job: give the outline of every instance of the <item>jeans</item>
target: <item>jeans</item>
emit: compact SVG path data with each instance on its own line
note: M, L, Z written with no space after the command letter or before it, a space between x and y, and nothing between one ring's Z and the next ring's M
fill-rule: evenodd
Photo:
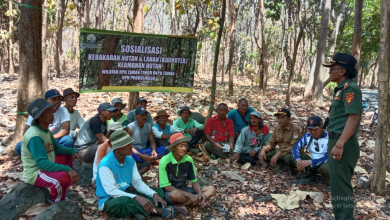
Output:
M188 145L188 150L189 150L193 149L196 144L202 139L204 135L204 131L202 130L197 130L194 135L193 135L191 140L189 141L187 145Z
M58 139L56 139L59 144L64 146L66 147L73 148L74 144L74 142L73 138L69 135L66 135ZM19 155L21 156L22 141L21 141L19 142L18 142L15 148L15 152Z
M168 151L167 150L165 146L159 146L161 147L157 147L156 152L158 155L157 157L158 159L162 157L167 154ZM151 155L152 151L152 149L150 146L149 148L141 149L137 149L138 152L142 154ZM139 156L134 153L133 152L132 156L134 160L138 163L142 163L145 162L144 160L139 157Z

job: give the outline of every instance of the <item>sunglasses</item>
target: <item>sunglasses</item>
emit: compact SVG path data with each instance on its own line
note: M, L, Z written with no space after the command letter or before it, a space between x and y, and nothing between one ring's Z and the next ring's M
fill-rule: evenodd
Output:
M318 153L319 151L319 146L318 141L314 141L314 145L316 146L315 149Z
M334 71L332 70L342 69L344 69L340 67L338 68L329 68L329 72Z

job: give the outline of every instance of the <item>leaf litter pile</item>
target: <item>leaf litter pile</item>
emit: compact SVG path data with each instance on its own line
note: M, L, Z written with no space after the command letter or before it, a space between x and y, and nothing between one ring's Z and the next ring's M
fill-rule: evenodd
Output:
M225 160L213 160L202 152L196 155L190 154L194 159L201 185L212 185L216 187L218 194L211 199L206 209L191 208L187 217L177 215L174 219L333 219L330 197L330 193L325 191L326 186L320 178L317 183L299 184L290 176L288 170L281 174L276 174L270 169L264 169L249 164L239 165L231 157ZM282 107L288 107L292 114L292 122L296 124L303 129L309 116L316 114L325 119L328 115L327 110L330 104L330 93L324 91L326 106L318 106L303 99L304 84L293 84L290 106L285 106L286 90L287 84L270 80L268 90L264 92L255 87L247 86L252 83L246 77L235 77L234 96L228 96L228 85L218 83L215 103L225 102L231 110L237 108L236 102L241 98L247 98L251 106L262 114L266 125L272 130L276 123L273 113ZM387 219L390 214L390 195L377 196L369 191L373 167L375 139L375 128L371 129L369 127L371 113L365 113L360 127L359 140L361 148L360 157L352 180L355 196L355 219ZM209 108L210 96L209 86L211 82L210 75L203 74L195 76L194 94L174 93L140 93L140 97L145 97L149 102L148 109L154 117L158 110L164 109L171 115L169 124L179 117L176 113L182 105L187 105L194 111L206 116ZM7 147L12 140L16 119L17 77L5 75L0 86L0 146ZM20 157L2 154L0 158L0 199L15 186L18 182L23 181L22 173L23 169ZM81 95L76 107L82 116L86 120L96 114L98 105L103 102L109 102L116 97L120 97L127 102L128 93L89 93ZM85 220L95 219L114 218L98 210L93 186L83 187L77 186L73 189L83 197L83 201L79 202ZM78 79L74 77L53 78L49 83L49 87L62 91L69 86L78 91ZM158 186L158 166L154 165L143 177L147 185L154 188ZM34 204L20 219L31 219L47 208L48 204ZM386 178L386 187L389 191L390 175L387 171ZM217 83L222 80L218 76ZM152 216L148 219L157 219Z

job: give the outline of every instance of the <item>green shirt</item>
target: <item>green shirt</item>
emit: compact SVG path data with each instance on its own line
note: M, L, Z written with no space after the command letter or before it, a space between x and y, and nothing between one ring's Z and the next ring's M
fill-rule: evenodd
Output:
M106 121L107 125L108 126L113 123L116 122L120 122L124 128L125 127L129 124L129 123L128 119L126 115L127 114L122 113L122 116L118 119L113 116L112 119Z
M182 118L177 118L173 123L173 128L174 126L177 130L182 131L190 129L197 127L200 130L204 130L204 125L203 125L199 123L195 120L191 118L189 118L186 124L183 122ZM189 133L185 133L185 136L188 137L192 137Z
M22 145L23 177L26 183L34 185L40 170L43 170L49 172L63 171L68 172L72 170L69 166L64 165L55 163L55 154L72 155L78 151L73 148L64 147L57 142L50 131L42 129L41 127L35 124L29 128L23 136Z
M196 170L192 157L188 155L183 156L180 162L177 162L173 154L172 150L168 155L166 155L160 160L159 167L159 184L161 188L172 185L174 187L180 189L187 187L187 180L193 183L197 181Z
M357 135L360 126L360 122L362 114L362 94L360 88L353 80L348 78L341 82L334 90L334 94L332 102L330 111L328 128L328 132L332 132L340 134L342 133L346 124L348 118L348 114L355 114L359 115L359 121L354 131L353 135Z

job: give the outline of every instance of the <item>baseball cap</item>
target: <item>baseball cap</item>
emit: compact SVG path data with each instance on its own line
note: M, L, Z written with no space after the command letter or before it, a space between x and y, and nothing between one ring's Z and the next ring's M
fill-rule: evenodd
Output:
M342 68L346 69L349 75L349 78L353 78L356 77L357 74L356 67L355 67L357 62L354 56L351 55L346 53L337 53L332 59L330 62L321 64L325 67L330 67L334 65L338 65L342 66Z
M309 129L316 129L322 126L323 126L323 122L321 118L321 117L315 115L310 117L308 118L310 119L308 119L306 128Z
M138 115L144 115L142 114L147 113L146 109L145 108L141 106L142 107L137 107L135 111L135 114Z
M45 99L39 98L37 98L34 100L28 105L27 110L28 113L33 119L31 123L31 125L35 124L36 119L38 119L45 110L55 105L56 104L52 104L48 103Z
M277 113L274 113L274 116L283 115L288 115L286 116L291 117L291 114L289 110L285 108L279 108Z
M118 110L109 103L101 103L98 108L98 112L100 115L101 111L103 111L104 110L114 112Z
M117 103L120 103L124 106L122 107L126 107L127 104L123 103L122 99L120 98L114 98L111 103L113 106Z
M170 150L175 146L180 143L184 142L188 142L193 138L189 137L185 137L184 134L179 132L180 133L176 133L171 136L169 140L170 144L167 148L169 150Z
M262 118L262 117L261 113L257 112L258 111L254 111L249 114L252 115L256 116L260 118Z
M75 94L77 95L77 99L80 95L80 93L76 92L71 88L68 88L63 91L63 95L62 99L66 96L70 94L76 93Z
M57 90L55 89L51 89L45 92L45 99L51 98L59 96L62 97L61 93Z
M113 132L110 137L110 141L112 146L112 150L114 150L125 146L132 143L134 140L126 131L122 130L118 130L118 131Z
M141 97L140 96L137 100L137 104L144 101L147 102L148 102L145 98Z

